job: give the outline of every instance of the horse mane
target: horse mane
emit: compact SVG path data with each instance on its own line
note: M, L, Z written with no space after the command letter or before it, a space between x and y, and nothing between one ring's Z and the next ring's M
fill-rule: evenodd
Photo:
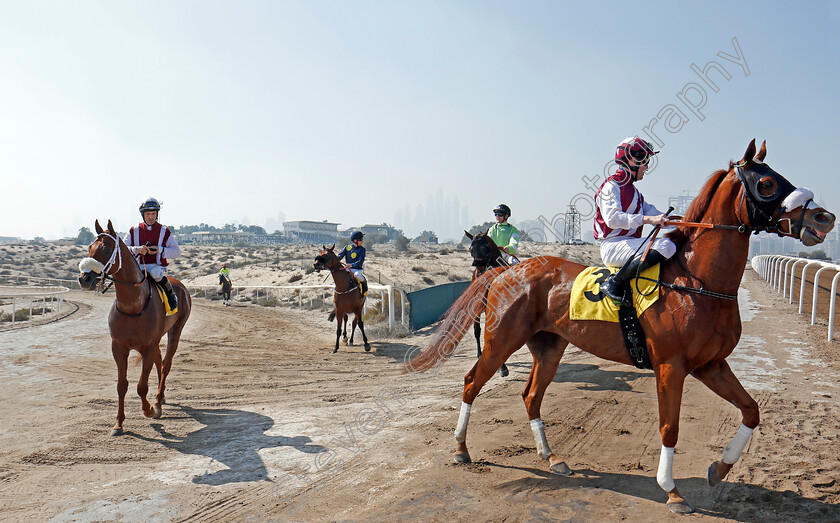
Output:
M691 222L699 222L707 210L716 191L727 174L730 170L720 170L712 173L709 177L698 195L690 204L682 221ZM666 236L674 242L678 248L684 244L689 239L689 228L681 227L673 231L669 232ZM733 167L730 161L730 169Z

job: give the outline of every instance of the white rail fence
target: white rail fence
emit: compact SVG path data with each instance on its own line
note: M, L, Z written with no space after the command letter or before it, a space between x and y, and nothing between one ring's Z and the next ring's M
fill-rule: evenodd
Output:
M63 295L69 291L68 287L58 286L0 286L0 299L4 303L3 307L9 304L7 300L11 300L11 305L10 320L12 324L19 320L18 315L18 303L25 308L21 310L26 311L25 305L28 301L28 315L23 319L28 319L32 317L34 311L40 310L40 314L43 315L47 312L48 302L50 307L51 312L55 306L55 312L60 312L63 302Z
M262 292L262 297L267 298L273 297L280 301L284 295L289 301L293 301L293 296L297 290L297 296L298 306L303 306L307 300L311 306L316 298L326 301L331 298L335 289L334 285L328 284L321 285L291 285L269 286L245 286L233 285L232 290L232 297L243 290L254 289L256 299L260 299ZM407 300L404 290L388 285L369 284L368 291L378 291L380 295L380 308L384 315L386 303L388 308L388 329L393 331L395 324L394 292L398 292L400 296L401 316L401 323L407 326ZM220 285L186 285L192 295L202 295L207 298L208 294L215 295L219 292ZM369 309L369 303L366 299L365 310Z
M824 295L828 303L828 340L832 342L834 333L838 283L840 279L840 264L823 261L780 255L756 255L751 262L753 269L774 288L781 292L783 298L788 297L791 304L794 300L796 276L798 271L800 284L798 292L798 313L804 313L806 300L805 293L806 283L811 284L813 289L810 308L812 326L816 323L817 312L820 301ZM830 290L827 294L820 295L820 289L828 290L824 287L820 287L821 279L826 272L833 273ZM809 269L816 269L812 277L814 281L809 281L805 276Z

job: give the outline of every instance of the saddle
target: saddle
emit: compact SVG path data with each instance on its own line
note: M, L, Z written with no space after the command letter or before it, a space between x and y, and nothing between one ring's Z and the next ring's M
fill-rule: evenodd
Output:
M658 282L661 266L657 264L642 272L639 279L632 279L626 283L623 291L625 296L632 296L632 306L619 306L600 292L600 285L618 268L589 267L579 274L574 282L570 298L570 320L599 320L619 323L627 350L636 368L653 369L647 353L645 336L637 317L643 314L660 296Z

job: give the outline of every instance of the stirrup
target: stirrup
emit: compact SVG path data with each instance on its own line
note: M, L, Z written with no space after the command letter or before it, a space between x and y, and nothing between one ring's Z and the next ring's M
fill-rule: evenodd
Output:
M612 300L616 306L630 306L631 302L626 299L626 294L624 293L619 294L613 287L616 285L616 280L614 275L608 278L600 288L600 292ZM618 282L619 286L623 282Z

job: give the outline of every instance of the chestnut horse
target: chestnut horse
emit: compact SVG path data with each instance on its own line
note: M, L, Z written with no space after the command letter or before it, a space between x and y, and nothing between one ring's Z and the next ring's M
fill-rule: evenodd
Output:
M813 192L795 187L764 163L766 145L757 152L753 139L740 162L712 174L687 211L684 221L718 225L712 229L680 227L668 234L678 247L676 255L662 265L660 298L638 318L647 337L649 354L655 373L662 446L656 481L668 493L667 507L679 514L694 510L677 490L672 473L674 449L678 439L680 408L685 378L690 374L741 411L742 424L721 458L707 469L707 480L712 487L721 481L737 461L759 421L758 405L742 386L726 362L742 334L736 294L747 262L750 232L761 229L800 239L807 246L821 243L834 225L835 216L812 202ZM466 439L470 408L482 387L507 358L525 343L533 355L533 366L522 395L541 458L549 460L550 471L568 476L572 471L549 449L540 415L540 405L548 385L553 379L566 346L570 343L601 358L630 365L632 361L624 345L618 322L569 320L569 301L573 282L584 266L556 257L536 257L503 271L495 268L476 280L451 308L428 349L407 362L406 371L422 371L441 365L451 354L475 317L483 311L487 313L484 354L466 376L456 434L456 462L470 462Z
M330 315L330 319L337 318L336 344L333 353L337 353L341 336L342 324L344 325L344 336L346 342L346 327L349 314L354 314L349 345L353 344L355 331L357 324L363 337L365 351L370 351L371 347L364 331L364 324L362 316L365 298L361 293L360 285L353 276L342 264L334 252L335 244L330 247L322 246L323 250L314 260L314 267L316 271L329 270L333 278L335 286L334 300L335 309Z
M471 240L470 252L473 259L473 264L474 269L471 282L473 282L490 268L510 266L504 258L501 251L492 239L488 236L486 231L472 235L468 231L464 231L466 236ZM474 331L477 347L477 358L480 358L482 353L480 340L481 332L481 325L480 318L476 318L474 325ZM509 371L504 362L499 370L500 376L505 377L509 375Z
M82 288L89 290L101 287L105 279L111 279L115 284L116 299L111 308L108 321L112 342L112 351L117 367L118 414L111 436L123 434L124 400L128 388L127 371L129 352L134 348L142 358L142 369L136 390L141 399L145 417L160 418L162 411L161 405L165 402L165 385L183 328L189 317L191 309L191 298L183 284L174 278L169 278L177 295L178 310L175 314L168 316L155 284L142 270L127 246L118 236L110 220L105 231L96 220L95 227L98 236L90 246L88 256L80 264L81 273L78 279ZM154 408L147 402L148 380L152 365L156 366L159 383ZM165 357L161 358L160 339L167 332L167 345Z

